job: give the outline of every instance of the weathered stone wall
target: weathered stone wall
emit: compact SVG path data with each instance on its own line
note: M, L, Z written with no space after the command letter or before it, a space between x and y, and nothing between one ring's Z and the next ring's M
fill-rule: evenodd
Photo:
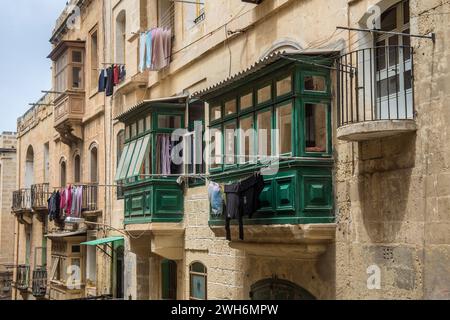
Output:
M414 55L415 102L417 133L360 143L343 143L336 141L336 193L338 212L338 229L336 243L336 256L337 298L364 299L448 299L450 284L450 251L448 201L450 193L448 178L448 148L446 140L449 113L446 103L448 99L448 43L445 39L449 26L441 12L448 12L449 4L441 5L441 1L410 1L411 18L411 34L436 33L436 42L413 39ZM381 288L369 291L367 284L368 277L367 268L374 265L381 269ZM353 1L349 9L353 17L362 17L363 12L377 1Z
M12 280L12 268L7 268L6 264L10 266L14 264L14 229L15 219L11 212L12 202L12 193L16 187L16 158L17 134L5 132L0 135L0 148L8 149L4 152L0 152L0 290L3 290L3 285ZM2 291L0 294L0 300L10 298L11 291Z

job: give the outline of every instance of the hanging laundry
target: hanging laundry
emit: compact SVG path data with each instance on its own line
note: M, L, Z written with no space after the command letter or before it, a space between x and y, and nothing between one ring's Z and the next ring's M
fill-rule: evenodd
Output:
M114 85L118 85L120 82L120 70L118 65L114 65L113 68L113 83Z
M244 240L243 215L241 208L240 197L240 183L234 183L236 184L225 185L224 190L226 197L226 223L225 227L226 233L226 239L231 242L231 229L230 225L232 219L238 219L239 225L239 239Z
M55 191L57 192L53 192L53 193L48 200L48 204L49 218L50 221L56 220L59 218L60 210L60 206L61 196L59 191Z
M226 222L225 227L227 240L231 241L231 229L230 225L232 219L238 219L239 227L239 236L240 240L244 240L243 216L247 216L252 219L253 214L261 208L261 204L259 199L265 185L263 176L260 172L256 172L251 176L237 183L225 185L224 190L226 197Z
M146 59L148 55L148 53L146 53L146 49L147 43L146 44L147 37L147 33L141 33L140 36L139 44L140 48L139 55L139 71L142 73L146 67Z
M71 188L70 184L68 188L66 188L67 199L66 197L66 203L65 214L70 216L72 207L73 196L72 191L72 186Z
M145 46L146 52L144 69L145 67L146 69L151 67L152 57L152 47L153 29L152 31L148 31L145 35Z
M99 79L98 92L105 92L107 80L107 73L105 69L104 69L100 71Z
M106 96L112 96L114 92L114 72L113 67L109 67L108 69L107 67L107 78L105 92L106 90Z
M80 217L81 217L82 208L83 192L83 186L79 186L77 189L76 202L76 209L75 216L79 218Z
M75 214L76 206L76 199L77 189L76 187L72 187L71 194L72 200L72 204L70 210L70 216L72 216L72 218Z
M120 82L124 81L126 77L126 69L124 65L123 64L120 68L119 79Z
M223 213L224 201L221 188L219 184L211 181L208 187L208 195L211 207L212 214L217 217L217 216L221 216Z
M172 45L172 33L171 29L155 28L140 34L139 67L139 71L142 72L147 69L154 71L158 71L166 67L170 64Z

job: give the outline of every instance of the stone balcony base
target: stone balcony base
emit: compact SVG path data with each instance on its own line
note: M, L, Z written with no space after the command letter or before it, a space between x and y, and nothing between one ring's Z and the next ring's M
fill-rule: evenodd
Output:
M335 241L335 236L336 224L332 223L328 224L287 225L246 225L244 228L244 240L239 240L239 235L238 226L231 226L231 234L232 240L229 244L231 248L242 250L251 255L274 257L289 257L299 259L315 259L326 251L329 244ZM226 237L225 229L223 226L212 226L211 229L217 237Z
M377 120L373 121L359 122L345 125L337 129L337 137L339 140L350 141L364 141L382 138L416 131L417 129L416 124L414 120Z
M126 225L125 230L131 234L140 235L144 233L150 237L150 242L151 252L169 260L182 260L184 257L184 235L185 231L184 226L180 223L149 223L147 224L134 224Z

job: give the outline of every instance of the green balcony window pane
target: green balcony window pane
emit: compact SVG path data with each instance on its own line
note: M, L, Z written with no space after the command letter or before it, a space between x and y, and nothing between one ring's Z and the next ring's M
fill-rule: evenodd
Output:
M276 84L277 96L281 96L292 92L292 77L290 76L287 77L278 81L277 82Z

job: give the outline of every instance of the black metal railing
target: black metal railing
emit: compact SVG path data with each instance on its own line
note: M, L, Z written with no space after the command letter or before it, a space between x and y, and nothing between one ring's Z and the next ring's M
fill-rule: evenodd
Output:
M43 297L46 295L47 287L47 271L46 269L42 267L38 267L33 271L32 286L32 292L33 296L38 297Z
M31 210L31 189L19 189L21 190L13 191L12 208L13 212L18 212L22 211Z
M50 196L50 186L47 182L43 184L39 184L33 185L31 187L31 204L33 209L44 209L48 207L48 199Z
M17 265L16 285L17 289L21 291L25 291L28 290L29 286L29 277L30 269L29 265L19 265L18 267Z
M411 47L405 46L384 46L357 50L346 54L340 57L337 62L337 99L338 109L337 118L339 127L349 124L361 122L383 120L405 120L414 119L415 112L414 107L414 87L413 51Z
M81 186L83 187L82 191L82 211L97 211L98 209L98 184L86 184Z

